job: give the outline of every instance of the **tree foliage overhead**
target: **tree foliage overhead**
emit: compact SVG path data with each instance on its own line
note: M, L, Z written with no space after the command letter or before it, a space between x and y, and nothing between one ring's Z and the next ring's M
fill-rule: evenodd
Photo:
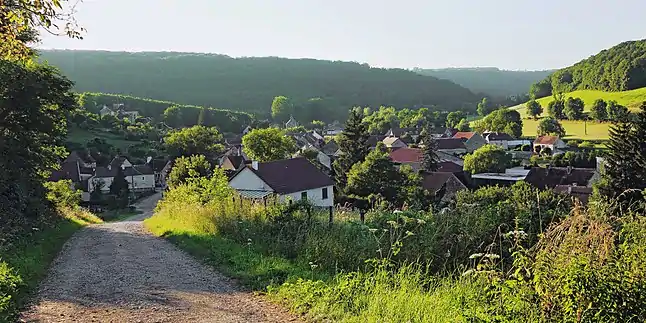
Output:
M264 129L254 129L243 136L242 140L244 152L253 160L262 162L266 162L284 159L288 158L297 151L297 147L293 138L285 135L283 131L277 128L268 128Z
M224 148L222 136L215 127L194 126L193 127L172 131L164 139L164 143L167 151L171 156L178 157L182 156L203 155L212 160L224 151Z
M511 164L511 157L499 146L487 144L482 147L475 150L472 154L468 154L464 159L464 170L472 174L485 173L504 173L506 168Z
M291 98L296 106L307 107L310 98L324 98L330 105L330 111L324 116L313 118L327 122L346 119L349 108L356 106L394 106L401 108L436 107L440 110L473 109L478 99L472 92L451 82L401 69L372 68L366 64L308 59L289 59L272 57L254 58L232 58L224 55L177 53L135 53L92 51L42 51L41 58L58 67L76 83L76 90L80 92L96 92L117 93L188 104L250 112L268 117L270 106L274 97L281 95Z
M553 72L549 70L543 71L517 71L503 70L496 68L483 68L455 68L433 69L424 69L416 68L414 71L423 75L428 75L448 80L465 87L478 94L482 93L494 97L503 97L515 95L526 92L530 85L546 77Z
M557 93L564 93L579 90L626 91L646 86L646 40L624 42L581 61L569 67L558 70L546 78L531 87L530 94L534 94L538 98L547 96Z

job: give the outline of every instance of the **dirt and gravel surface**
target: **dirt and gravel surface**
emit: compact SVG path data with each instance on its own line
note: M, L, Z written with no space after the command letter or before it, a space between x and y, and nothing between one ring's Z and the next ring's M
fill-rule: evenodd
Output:
M153 236L145 230L141 221L150 216L159 198L159 194L141 201L136 207L145 212L121 222L93 225L79 231L67 242L50 269L47 277L42 283L32 306L23 315L22 322L284 322L299 321L294 316L251 293L242 291L235 283L183 252L167 241Z

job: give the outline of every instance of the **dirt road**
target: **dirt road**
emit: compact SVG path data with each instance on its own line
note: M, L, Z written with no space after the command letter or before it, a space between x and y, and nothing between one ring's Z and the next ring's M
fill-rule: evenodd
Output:
M154 237L144 229L141 221L150 216L159 198L159 194L141 201L137 206L144 213L121 222L92 225L76 233L66 244L54 262L47 277L40 286L34 305L23 314L23 322L280 322L297 321L293 316L252 294L240 291L233 282L207 267L163 239Z

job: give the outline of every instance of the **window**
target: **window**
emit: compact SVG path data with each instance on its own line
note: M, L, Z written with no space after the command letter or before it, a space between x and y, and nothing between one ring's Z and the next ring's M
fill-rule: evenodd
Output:
M322 188L322 199L328 199L328 188L326 187L327 188Z
M307 192L302 192L301 195L301 200L307 200Z
M145 180L145 177L142 177L142 180Z

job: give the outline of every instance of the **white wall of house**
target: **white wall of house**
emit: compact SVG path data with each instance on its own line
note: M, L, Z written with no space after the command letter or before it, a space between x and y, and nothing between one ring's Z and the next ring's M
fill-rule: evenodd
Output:
M154 174L144 175L139 174L134 176L125 176L126 180L129 184L129 190L150 190L155 188L155 178ZM88 182L88 188L90 192L94 191L99 181L103 181L104 185L101 190L104 192L108 192L113 181L113 177L108 177L100 178L92 177Z
M333 185L324 187L291 193L289 194L281 195L280 198L281 201L286 201L288 197L295 201L300 201L304 192L307 194L307 200L311 202L314 205L321 207L328 207L334 205L334 198ZM327 190L327 198L323 199L323 189Z
M245 168L233 178L229 183L230 186L235 189L250 190L260 190L273 191L273 189L254 173L248 168Z
M492 140L487 143L489 144L501 147L502 148L505 150L508 150L509 148L509 141L505 140Z
M326 167L326 168L331 169L331 158L327 155L320 151L319 151L317 155L317 159L320 163Z

